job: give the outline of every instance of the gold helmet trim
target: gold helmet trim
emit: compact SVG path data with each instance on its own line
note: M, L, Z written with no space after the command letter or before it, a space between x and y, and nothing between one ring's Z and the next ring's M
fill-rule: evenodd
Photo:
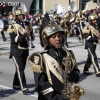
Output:
M91 14L88 18L89 21L96 19L98 19L98 16L94 13L95 14Z
M41 34L42 34L41 37L42 37L42 41L44 45L44 48L46 48L48 44L47 42L47 38L54 34L58 32L60 32L64 33L64 31L61 27L61 26L52 22L50 22L43 30Z
M15 16L23 14L21 15L25 15L25 12L20 8L18 8L15 12L14 14Z

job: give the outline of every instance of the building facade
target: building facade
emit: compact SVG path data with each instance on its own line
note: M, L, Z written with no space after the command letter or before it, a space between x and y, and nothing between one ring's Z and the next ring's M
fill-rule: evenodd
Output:
M1 14L6 13L12 12L12 8L16 6L20 6L20 2L21 4L22 2L26 5L27 9L27 11L29 11L31 4L33 0L28 0L30 1L26 0L15 0L17 1L13 0L9 1L11 0L0 0L0 13L3 13Z
M20 2L21 4L22 2L26 5L27 9L27 10L30 14L39 13L45 13L47 11L52 10L54 9L54 5L56 4L60 4L64 7L66 7L67 11L69 6L70 4L73 9L75 8L75 10L81 9L81 10L85 9L88 10L93 9L98 5L95 3L93 3L93 0L51 0L53 1L49 0L17 0L17 2L14 1L16 0L12 0L12 2L9 2L9 0L0 0L0 13L5 13L12 12L12 8L16 6L20 6ZM91 6L88 5L93 5Z

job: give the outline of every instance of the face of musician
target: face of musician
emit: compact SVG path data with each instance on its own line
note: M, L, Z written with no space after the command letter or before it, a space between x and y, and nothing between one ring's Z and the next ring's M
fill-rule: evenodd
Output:
M23 21L24 17L24 15L22 14L18 15L17 18L21 21Z
M93 23L95 24L97 21L97 19L93 19L92 22Z
M64 17L63 15L63 19L65 22L67 18L68 19L69 18L65 15Z
M58 32L54 34L49 37L49 42L52 46L56 48L56 49L59 48L63 41L63 37L62 33Z

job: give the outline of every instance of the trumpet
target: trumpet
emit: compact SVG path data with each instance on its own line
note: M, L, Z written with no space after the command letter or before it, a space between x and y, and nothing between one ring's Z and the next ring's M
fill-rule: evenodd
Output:
M31 30L29 26L25 26L26 33L30 43L31 48L32 48L36 47L34 46L33 41L30 35Z

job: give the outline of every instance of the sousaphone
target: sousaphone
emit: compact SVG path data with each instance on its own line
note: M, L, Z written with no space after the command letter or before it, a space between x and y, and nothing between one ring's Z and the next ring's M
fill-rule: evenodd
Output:
M59 4L55 4L54 7L55 16L56 14L57 16L62 18L66 13L67 11L65 7L63 7Z

